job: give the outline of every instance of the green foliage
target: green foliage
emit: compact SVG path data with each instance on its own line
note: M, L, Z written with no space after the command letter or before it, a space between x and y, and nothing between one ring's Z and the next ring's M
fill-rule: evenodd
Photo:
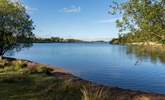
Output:
M121 12L119 13L122 14L122 19L116 21L118 28L119 26L119 30L122 34L122 32L126 31L130 32L131 36L127 36L128 39L133 37L137 37L132 39L135 40L137 39L135 38L141 38L141 41L158 41L162 43L164 43L165 41L165 1L163 0L127 0L127 1L119 3L120 2L115 2L114 5L111 6L112 8L111 12L114 14L117 14L117 12Z
M25 39L29 38L29 39L34 37L32 31L34 28L32 24L33 24L32 20L31 20L29 15L27 13L25 7L20 3L22 2L13 2L10 0L0 0L0 55L3 55L6 51L15 47L19 47L19 45L18 43Z

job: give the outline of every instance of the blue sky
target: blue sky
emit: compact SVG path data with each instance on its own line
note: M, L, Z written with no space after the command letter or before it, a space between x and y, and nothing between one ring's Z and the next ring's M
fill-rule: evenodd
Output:
M118 30L116 27L115 20L121 17L119 16L113 16L109 14L108 13L109 6L112 2L112 0L25 0L23 1L28 11L28 12L33 20L36 27L35 28L34 32L37 36L42 37L46 37L57 36L67 38L76 38L86 40L109 40L112 38L117 36Z

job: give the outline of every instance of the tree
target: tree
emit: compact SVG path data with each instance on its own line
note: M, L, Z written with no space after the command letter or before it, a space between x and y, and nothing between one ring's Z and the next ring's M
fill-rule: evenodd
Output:
M114 2L111 6L112 9L110 11L111 14L118 14L118 11L122 16L122 18L123 19L115 21L117 22L117 26L120 28L120 32L127 31L132 33L133 34L138 33L136 34L140 33L142 38L145 38L145 41L155 40L157 41L164 42L165 44L165 0L128 0L126 1L121 3L117 2Z
M22 47L23 43L20 42L25 42L23 41L30 39L34 37L34 33L33 35L32 30L34 29L33 25L33 21L31 20L29 15L27 13L25 8L21 2L14 2L11 0L0 0L0 54L1 58L4 54L4 53L11 49L18 47ZM28 44L31 43L26 41L26 44Z

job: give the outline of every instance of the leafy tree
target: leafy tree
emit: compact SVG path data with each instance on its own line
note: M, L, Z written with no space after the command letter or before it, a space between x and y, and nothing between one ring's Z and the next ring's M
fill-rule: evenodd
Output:
M114 2L112 6L111 4L111 8L110 13L113 14L118 14L118 13L122 15L122 19L116 21L117 25L117 27L119 27L121 34L123 31L127 31L131 33L135 36L137 36L138 33L140 37L140 38L144 38L141 40L150 41L156 41L165 42L165 0L128 0L124 2Z
M32 31L34 28L32 24L33 24L33 22L30 18L30 17L27 13L25 8L22 4L21 2L13 2L13 0L0 0L0 56L2 57L6 51L7 51L14 48L18 48L18 47L22 48L22 46L26 46L21 43L21 42L25 42L25 40L27 45L28 44L30 43L28 40L34 37L34 33L33 35Z

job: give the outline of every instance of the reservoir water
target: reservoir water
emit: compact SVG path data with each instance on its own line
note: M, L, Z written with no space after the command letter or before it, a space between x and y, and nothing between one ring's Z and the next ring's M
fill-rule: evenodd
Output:
M165 93L165 53L159 53L162 51L160 51L156 53L148 52L150 53L143 53L144 50L139 51L135 49L129 48L126 46L115 45L105 44L98 44L90 43L92 44L82 43L35 43L32 47L28 48L23 48L22 50L11 55L8 53L5 55L12 57L30 60L37 62L51 65L61 67L67 70L84 79L92 81L99 84L114 86L127 89L138 90L150 92L161 93Z

